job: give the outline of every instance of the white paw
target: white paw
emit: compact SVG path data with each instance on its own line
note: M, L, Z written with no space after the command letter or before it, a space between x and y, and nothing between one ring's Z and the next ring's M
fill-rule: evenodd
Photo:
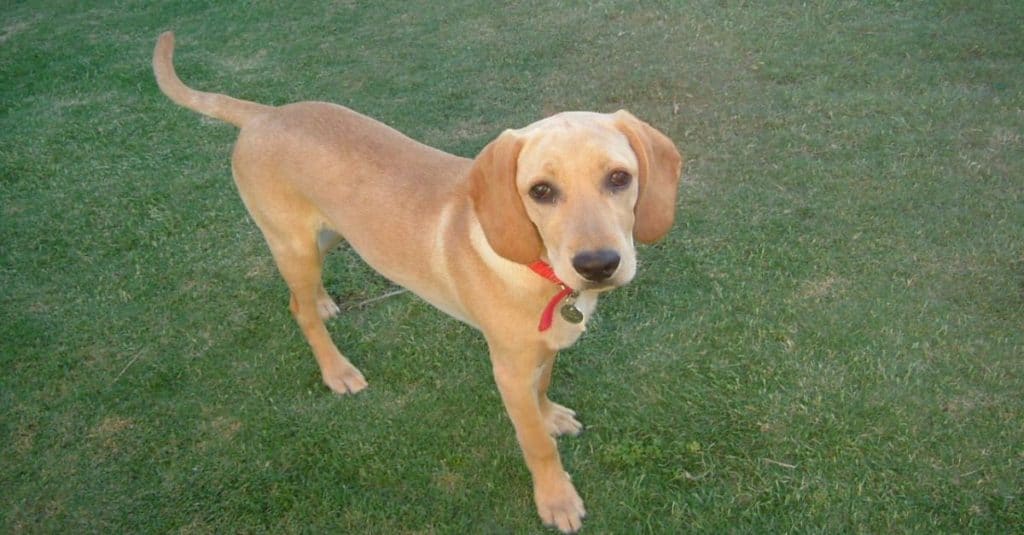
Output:
M324 294L319 297L317 301L317 309L319 314L322 319L327 320L332 318L341 312L338 306L330 296Z
M352 365L347 365L334 372L322 374L323 382L334 392L339 395L354 394L366 388L368 384L360 371Z
M582 529L582 522L586 514L582 501L569 479L568 473L564 477L553 484L535 485L535 499L539 515L546 526L553 526L565 533L574 533Z
M545 426L548 433L555 437L563 435L577 436L582 430L584 426L575 418L576 412L561 405L548 401L542 409L544 413Z

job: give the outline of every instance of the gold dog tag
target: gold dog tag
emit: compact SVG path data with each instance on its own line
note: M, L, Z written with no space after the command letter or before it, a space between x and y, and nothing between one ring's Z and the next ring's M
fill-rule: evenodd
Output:
M582 311L575 307L576 298L578 297L579 293L574 291L566 297L565 301L560 310L562 317L567 321L574 324L577 324L582 322L584 318Z

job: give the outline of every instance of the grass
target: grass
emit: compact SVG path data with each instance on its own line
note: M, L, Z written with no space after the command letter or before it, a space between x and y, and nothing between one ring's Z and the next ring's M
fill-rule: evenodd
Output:
M350 310L329 329L371 382L370 390L345 400L329 395L288 312L286 290L230 183L228 158L235 130L173 106L156 90L148 57L160 30L177 31L179 73L193 86L274 104L309 98L343 102L442 149L471 156L499 132L565 109L630 110L668 132L688 158L676 227L663 243L644 249L637 281L605 298L588 335L560 358L552 397L580 411L589 431L559 444L589 511L588 532L1013 532L1024 526L1024 147L1024 6L1017 2L946 1L907 3L596 2L561 8L551 3L411 2L399 5L310 2L284 10L275 3L30 2L7 5L0 16L0 407L0 532L539 532L527 475L491 379L480 335L406 294ZM343 248L329 262L327 287L348 305L385 293L392 288Z

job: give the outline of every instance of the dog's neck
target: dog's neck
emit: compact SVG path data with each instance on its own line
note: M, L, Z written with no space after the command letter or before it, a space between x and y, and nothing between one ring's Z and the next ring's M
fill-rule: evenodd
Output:
M551 299L543 310L538 325L538 331L543 332L550 328L553 321L555 309L561 304L560 312L564 319L571 323L581 323L585 315L574 305L579 293L568 286L558 278L551 266L543 260L538 260L527 266L535 273L557 285L560 289Z

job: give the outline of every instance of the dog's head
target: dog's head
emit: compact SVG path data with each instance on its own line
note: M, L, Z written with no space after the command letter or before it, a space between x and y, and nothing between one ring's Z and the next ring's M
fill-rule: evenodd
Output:
M500 256L525 265L546 256L560 279L575 290L616 287L628 283L636 273L634 239L651 244L666 234L673 222L682 158L668 137L624 110L611 114L572 112L558 114L517 130L507 130L483 149L470 171L471 196L482 227L490 245Z

